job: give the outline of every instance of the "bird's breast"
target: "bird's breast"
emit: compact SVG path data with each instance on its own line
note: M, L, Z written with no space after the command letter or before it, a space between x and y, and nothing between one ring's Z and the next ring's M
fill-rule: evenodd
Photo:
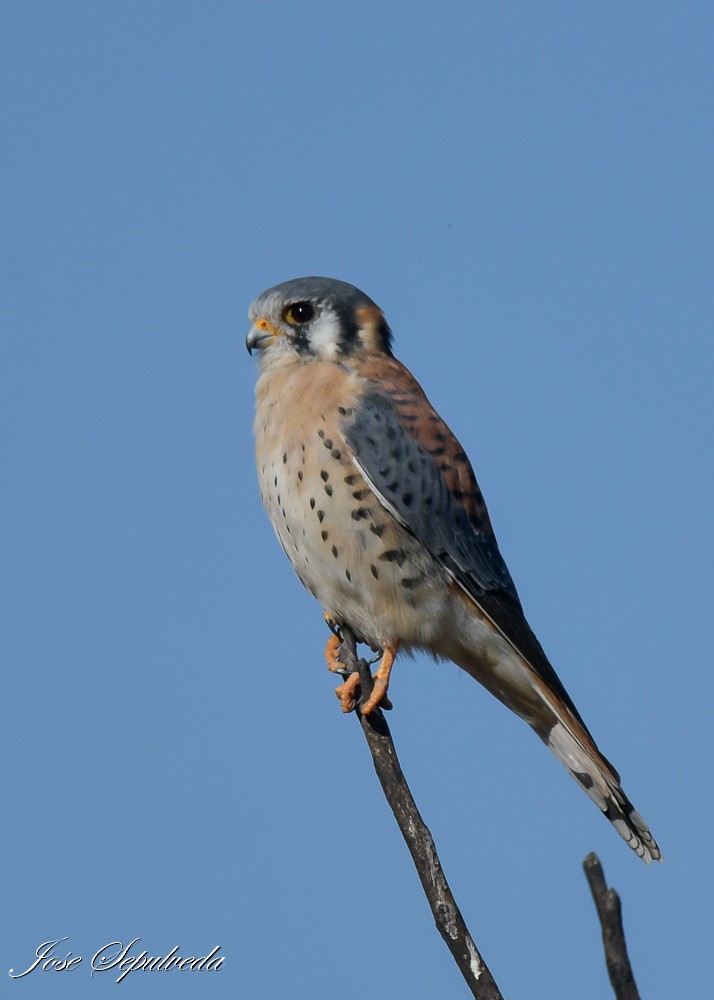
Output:
M348 624L374 646L399 638L405 646L428 646L445 615L448 596L444 571L417 540L397 522L366 483L343 436L340 426L360 400L360 379L336 365L298 364L260 378L256 392L256 455L261 498L283 548L303 584L336 621Z

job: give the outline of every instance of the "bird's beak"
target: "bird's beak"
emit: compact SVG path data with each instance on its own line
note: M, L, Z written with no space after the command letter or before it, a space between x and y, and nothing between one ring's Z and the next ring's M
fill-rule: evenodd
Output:
M251 327L246 338L246 348L251 355L254 348L261 350L269 343L272 338L279 335L281 331L279 330L265 318L259 318Z

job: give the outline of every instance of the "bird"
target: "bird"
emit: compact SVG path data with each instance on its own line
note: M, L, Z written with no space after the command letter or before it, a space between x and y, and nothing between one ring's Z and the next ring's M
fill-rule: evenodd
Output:
M387 693L396 653L425 651L439 660L452 660L533 729L633 850L645 863L661 859L661 852L648 827L623 790L618 772L600 750L526 619L518 593L498 546L487 507L464 449L409 370L392 354L393 334L380 307L358 287L333 278L311 276L285 281L265 291L250 304L247 350L259 352L254 429L260 496L278 539L303 586L318 600L332 631L324 653L330 670L340 671L341 628L347 627L381 656L371 695L359 704L359 674L353 673L335 690L346 713L358 707L366 714L390 705Z

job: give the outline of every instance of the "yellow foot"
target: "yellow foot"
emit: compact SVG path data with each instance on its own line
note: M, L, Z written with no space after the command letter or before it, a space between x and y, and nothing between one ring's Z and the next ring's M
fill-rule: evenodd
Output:
M338 672L344 668L339 659L339 650L341 642L340 637L336 634L332 634L328 640L324 653L328 668L331 672Z
M373 677L374 685L371 695L361 708L362 714L366 715L372 712L374 708L381 704L383 708L391 708L391 703L386 696L388 689L391 670L399 648L399 641L392 643L385 643L383 647L383 655L379 666ZM350 680L356 675L351 675Z
M346 713L352 712L356 706L357 695L360 685L360 680L358 672L354 672L340 685L334 690L341 703L342 711Z

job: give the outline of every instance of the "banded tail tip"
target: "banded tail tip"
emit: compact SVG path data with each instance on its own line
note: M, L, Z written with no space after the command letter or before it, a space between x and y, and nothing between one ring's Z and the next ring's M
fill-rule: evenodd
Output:
M604 815L631 849L647 864L653 861L662 861L661 851L642 816L636 810L619 783L619 775L592 742L586 747L584 735L576 736L572 729L559 720L543 738L549 748Z
M623 792L624 808L613 798L603 811L606 817L629 846L647 865L653 861L663 862L663 858L659 847L643 818L631 805Z

